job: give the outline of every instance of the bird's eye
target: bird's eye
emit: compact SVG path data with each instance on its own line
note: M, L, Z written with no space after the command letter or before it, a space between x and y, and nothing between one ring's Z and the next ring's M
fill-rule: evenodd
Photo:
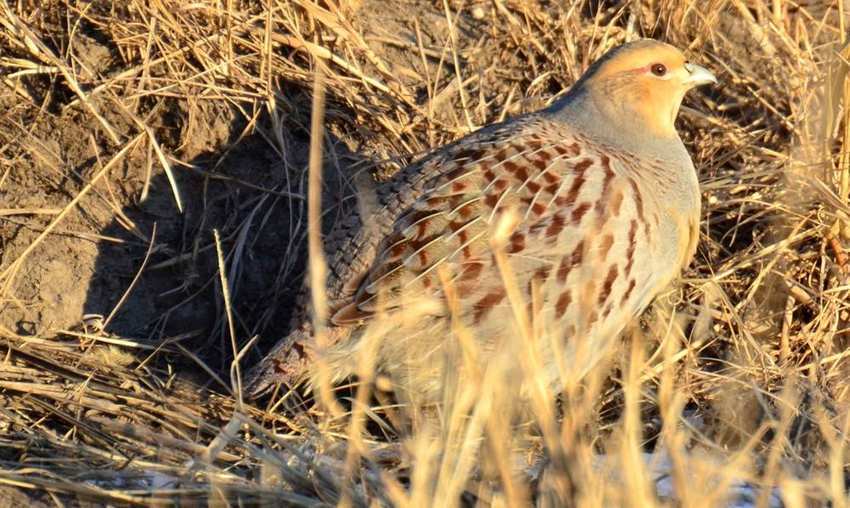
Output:
M655 75L660 77L665 75L667 71L667 69L665 65L658 63L654 64L653 64L651 68L651 72Z

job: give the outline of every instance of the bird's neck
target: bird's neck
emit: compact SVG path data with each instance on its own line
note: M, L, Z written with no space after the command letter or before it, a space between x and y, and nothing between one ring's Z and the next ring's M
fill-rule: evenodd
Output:
M555 117L581 129L582 133L599 142L612 146L619 146L633 153L664 159L687 157L684 147L673 125L657 126L647 118L648 112L631 106L623 101L618 101L605 89L592 91L578 83L565 97L553 103L549 110ZM671 147L675 147L672 154Z
M691 158L676 131L663 135L646 127L639 111L634 111L605 97L593 97L588 91L575 87L568 95L552 105L547 111L557 119L577 129L584 135L603 146L614 147L628 152L638 160L638 166L647 165L659 169L663 173L644 172L641 180L652 186L658 198L669 208L674 208L689 214L698 214L700 206L699 184Z

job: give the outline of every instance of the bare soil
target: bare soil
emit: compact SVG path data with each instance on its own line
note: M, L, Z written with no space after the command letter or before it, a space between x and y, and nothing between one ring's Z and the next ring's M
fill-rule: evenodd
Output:
M311 408L304 420L267 401L243 404L231 391L233 353L254 341L240 362L243 371L286 333L306 265L307 175L312 89L320 66L327 86L323 168L324 233L356 207L368 208L375 186L418 156L489 123L542 106L564 91L606 50L639 35L676 44L717 74L723 84L688 96L677 125L699 171L705 205L697 261L636 329L651 355L675 329L676 362L648 364L641 398L642 452L662 447L663 375L670 374L681 402L673 427L687 429L681 452L705 451L726 471L741 452L751 459L736 472L770 487L790 478L804 482L807 499L831 500L837 496L836 471L850 478L841 450L846 440L850 264L844 245L850 242L844 100L848 100L838 3L738 0L609 2L356 0L341 3L307 0L284 2L221 2L61 2L4 2L0 8L0 355L0 506L62 502L125 504L236 501L334 504L344 495L388 504L399 484L429 501L429 487L412 486L411 452L393 447L400 432L381 419L393 409L376 408L368 435L374 456L349 463L347 424ZM613 449L626 404L624 369L615 369L575 430L576 455ZM227 277L236 337L231 337L219 273ZM465 497L487 504L503 494L479 486ZM625 490L612 481L603 499L624 501ZM597 470L577 467L577 478L592 482ZM156 486L151 471L174 480ZM685 506L720 500L707 495ZM27 495L7 487L28 484ZM218 264L216 233L225 262ZM454 480L434 477L435 486Z

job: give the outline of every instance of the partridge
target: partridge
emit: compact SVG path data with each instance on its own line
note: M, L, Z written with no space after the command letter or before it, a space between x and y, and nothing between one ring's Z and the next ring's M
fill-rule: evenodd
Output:
M378 190L378 206L368 217L354 216L328 237L327 320L323 325L325 344L317 348L312 311L305 297L291 331L252 372L248 390L255 396L280 383L290 386L314 379L316 359L319 354L336 380L355 374L356 353L379 315L390 320L375 351L376 369L387 374L395 386L416 394L421 402L439 402L446 374L463 367L448 351L456 351L458 325L471 334L477 347L474 366L485 369L491 356L520 334L515 301L509 297L509 283L518 290L536 328L546 332L534 334L547 382L556 390L566 364L579 379L593 366L627 325L690 261L696 250L700 205L699 186L694 166L673 124L685 93L693 87L717 81L709 71L688 61L678 49L664 43L646 39L618 46L596 61L564 96L549 107L484 128L434 152L402 170ZM513 281L506 281L504 265L496 262L500 248Z

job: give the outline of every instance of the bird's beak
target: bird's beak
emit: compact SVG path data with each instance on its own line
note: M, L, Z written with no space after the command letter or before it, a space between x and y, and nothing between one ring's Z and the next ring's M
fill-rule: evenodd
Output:
M695 64L689 63L685 63L685 68L688 73L688 76L683 83L689 88L711 83L717 83L716 77L709 71L705 68Z

